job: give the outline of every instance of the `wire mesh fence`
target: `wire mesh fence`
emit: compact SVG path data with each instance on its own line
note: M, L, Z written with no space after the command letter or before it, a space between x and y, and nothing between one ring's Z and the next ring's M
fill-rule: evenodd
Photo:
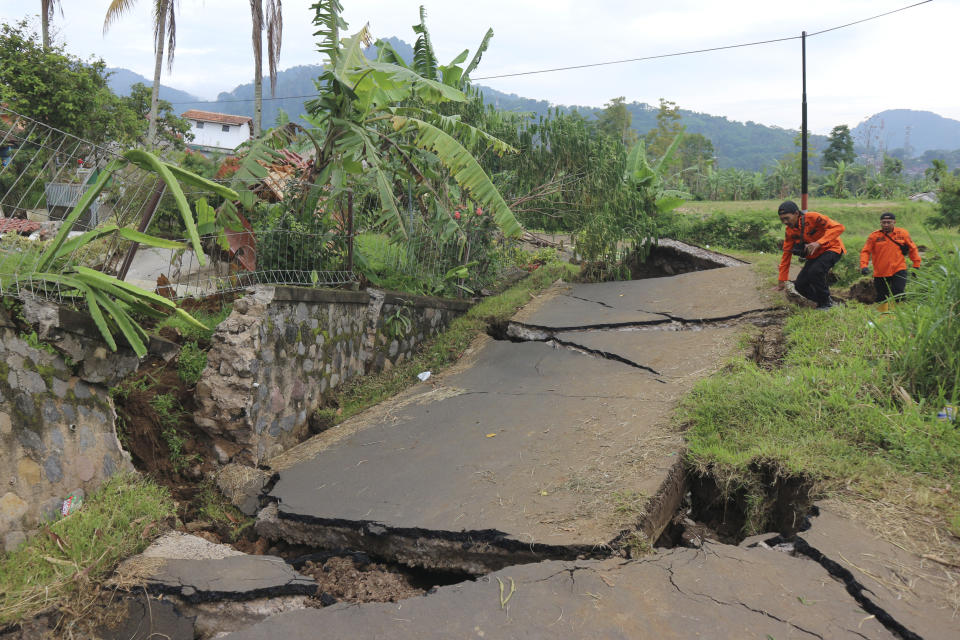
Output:
M76 300L76 291L48 277L36 278L39 258L70 212L111 161L120 157L122 149L95 144L0 106L0 296L39 296L59 302ZM305 286L336 286L356 279L328 238L319 234L244 230L203 238L205 266L191 248L178 250L138 247L115 232L82 245L47 268L56 275L83 265L175 298L225 292L259 284L283 284ZM71 228L69 238L108 224L146 229L157 216L174 215L175 207L158 176L131 163L113 173L102 192ZM217 195L192 187L183 189L190 202L202 197L215 202Z
M478 219L455 234L440 234L422 219L410 213L404 239L391 238L365 226L378 217L372 210L353 217L344 215L345 203L326 202L328 211L337 210L333 223L315 230L313 223L264 229L246 224L241 231L226 230L202 238L203 263L193 248L161 249L136 245L113 232L83 244L46 268L55 274L68 273L80 264L174 299L237 291L255 285L337 286L358 281L353 258L383 287L434 295L472 295L496 279L510 264L506 240L492 241L494 228L481 229ZM120 147L96 145L0 106L0 296L39 296L59 302L81 300L74 289L48 277L36 278L39 258L71 210L110 162L122 156ZM71 237L112 223L119 227L176 228L177 209L157 175L129 162L112 174L101 194L71 229ZM190 203L202 197L215 204L218 195L181 184ZM320 209L307 218L318 219ZM355 218L361 230L352 229Z

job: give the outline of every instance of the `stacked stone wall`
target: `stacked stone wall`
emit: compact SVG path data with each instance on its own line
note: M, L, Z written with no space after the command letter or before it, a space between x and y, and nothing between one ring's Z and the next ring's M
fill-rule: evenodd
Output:
M206 368L198 384L196 422L213 436L237 443L241 448L236 460L257 464L306 438L308 429L308 416L343 383L358 376L390 368L408 359L423 341L443 330L451 320L468 309L468 303L426 297L401 295L372 290L358 292L334 290L265 287L234 303L233 312L216 331Z
M32 346L11 328L0 329L0 481L0 540L7 551L12 550L40 525L58 514L63 500L70 493L81 491L88 495L119 469L133 469L116 436L114 406L105 386L76 377L62 356Z

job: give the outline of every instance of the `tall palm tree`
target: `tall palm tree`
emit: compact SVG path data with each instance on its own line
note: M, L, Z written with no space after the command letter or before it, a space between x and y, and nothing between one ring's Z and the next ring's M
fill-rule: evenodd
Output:
M49 28L49 23L53 18L54 10L59 4L59 0L41 0L41 18L42 40L44 49L48 49L50 45ZM60 6L61 16L63 15L62 6Z
M166 43L168 72L172 68L176 41L175 4L177 0L153 0L154 26L155 66L148 127L147 144L152 145L155 140L157 125L160 79L165 46ZM112 0L106 12L104 24L104 34L109 29L110 25L135 4L137 0Z
M250 0L252 20L252 39L255 64L254 93L254 114L253 121L255 138L261 135L262 107L262 33L265 29L267 33L267 56L271 87L271 95L275 97L277 78L277 66L280 53L282 37L282 0L267 0L266 12L263 11L263 0Z

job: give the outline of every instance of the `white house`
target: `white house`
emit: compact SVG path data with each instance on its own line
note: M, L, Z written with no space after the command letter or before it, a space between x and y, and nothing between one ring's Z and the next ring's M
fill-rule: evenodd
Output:
M252 137L252 117L232 115L191 109L184 112L181 117L190 121L191 129L194 139L190 144L191 147L197 147L201 149L220 152L231 151L244 142Z

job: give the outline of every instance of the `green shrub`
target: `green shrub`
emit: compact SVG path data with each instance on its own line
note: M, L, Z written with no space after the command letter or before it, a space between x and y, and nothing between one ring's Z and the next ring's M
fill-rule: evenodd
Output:
M187 385L194 385L198 382L207 363L207 352L200 349L195 341L190 341L183 345L180 352L177 363L177 369L179 378Z
M939 250L936 258L924 265L915 281L908 284L905 303L896 307L895 324L884 329L886 341L894 355L892 366L895 379L915 396L937 404L947 401L955 403L960 400L960 288L960 247L954 246L950 249Z
M731 214L722 212L704 217L698 217L681 214L675 214L667 219L661 229L660 235L697 244L752 251L778 251L782 237L779 221L772 215L759 212L750 212Z
M201 341L209 341L218 326L230 313L232 309L232 304L224 304L219 311L212 313L196 310L190 314L208 328L202 329L188 322L177 315L170 315L157 325L157 331L165 327L173 328L184 340Z

